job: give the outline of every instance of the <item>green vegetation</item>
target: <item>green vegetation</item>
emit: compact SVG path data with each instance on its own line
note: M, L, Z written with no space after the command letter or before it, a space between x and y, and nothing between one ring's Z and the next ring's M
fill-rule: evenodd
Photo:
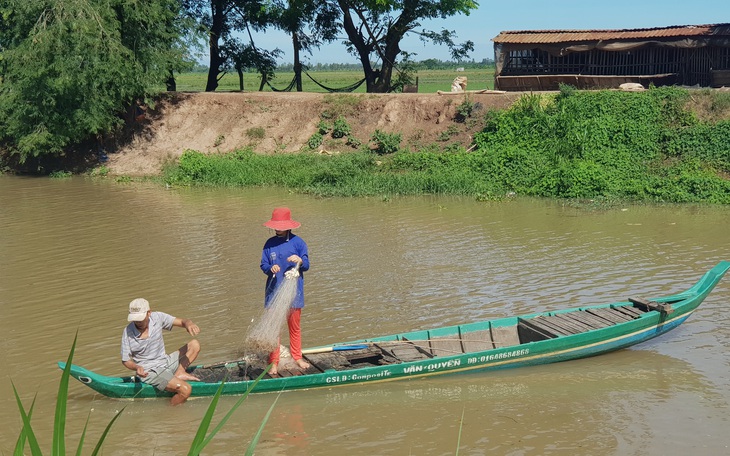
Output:
M466 67L463 72L456 72L457 65L453 64L449 69L418 69L414 74L418 79L419 93L434 93L438 90L450 91L451 84L456 76L466 76L468 80L468 90L490 89L494 88L494 65L489 65ZM328 87L338 88L348 86L358 81L364 77L362 70L353 70L327 71L310 71L311 76L320 83ZM198 72L188 72L175 75L177 90L182 91L204 91L207 80L207 74ZM234 73L226 73L218 82L217 91L239 91L238 75ZM275 88L282 89L289 85L294 77L293 71L280 71L276 72L270 83ZM261 75L254 72L247 72L243 74L244 84L248 91L256 91L260 85ZM337 94L338 101L331 106L333 110L347 108L348 97L352 104L358 104L357 98L343 94ZM326 93L327 91L305 76L302 81L304 92ZM366 93L365 86L361 85L354 93ZM334 112L332 118L336 118L340 114L347 114L343 112ZM263 91L272 91L267 85ZM161 84L157 89L164 90Z
M82 0L41 0L35 1L9 0L3 3L0 21L0 142L16 164L41 155L62 155L67 147L92 139L109 132L122 123L124 114L135 102L148 96L151 88L164 82L171 72L188 68L180 42L188 24L178 14L178 2L174 0L161 0L157 2L93 2Z
M461 104L456 107L456 120L459 122L464 122L468 119L472 117L475 107L475 103L469 99L468 95Z
M246 136L252 139L264 139L265 135L266 132L264 127L253 127L246 130Z
M392 154L399 150L402 139L401 135L397 133L387 133L376 129L371 138L374 145L373 153L374 152L380 155Z
M76 345L76 336L75 338L68 359L59 384L54 420L51 455L65 455L65 438L66 410L71 364ZM16 443L14 454L20 455L24 454L26 443L30 448L30 453L34 456L41 456L42 452L36 435L31 425L31 421L35 400L28 411L23 406L16 388L13 382L13 389L23 424L21 431ZM92 455L98 454L105 439L112 425L121 415L125 408L122 408L112 419L106 427L94 449ZM77 449L76 454L81 454L88 424L88 417L86 426L84 426Z
M730 204L730 121L703 121L685 106L690 97L687 89L659 88L637 93L610 91L578 91L565 86L560 93L524 96L508 110L488 112L485 117L486 128L477 135L471 153L455 147L451 153L426 150L414 152L400 148L400 136L376 132L372 139L374 150L360 148L358 152L333 156L306 153L264 156L245 150L226 155L207 155L187 150L178 164L166 170L165 180L172 185L278 186L321 195L362 196L373 195L440 194L471 195L480 200L488 200L511 194L544 197L662 202L702 202Z
M333 124L332 133L332 138L342 138L351 135L351 128L344 117L340 116Z
M58 179L67 179L72 177L72 173L68 171L54 171L49 174L49 178Z
M323 142L323 134L319 131L312 135L308 140L307 143L308 147L313 150L319 147Z

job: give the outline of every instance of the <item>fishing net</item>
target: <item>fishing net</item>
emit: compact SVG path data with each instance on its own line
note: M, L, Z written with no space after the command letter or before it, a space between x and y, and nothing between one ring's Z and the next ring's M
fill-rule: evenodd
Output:
M285 272L285 279L278 285L270 299L270 304L266 307L258 320L249 331L246 340L246 347L252 351L261 351L270 352L275 350L279 345L279 334L283 325L285 324L289 310L296 296L298 284L299 271L296 267Z

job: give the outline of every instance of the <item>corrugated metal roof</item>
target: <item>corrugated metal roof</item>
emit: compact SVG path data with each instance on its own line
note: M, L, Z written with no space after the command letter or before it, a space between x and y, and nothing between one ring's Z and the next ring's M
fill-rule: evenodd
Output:
M543 44L569 42L612 40L655 39L667 38L730 35L730 24L726 24L672 26L666 27L635 29L598 30L544 30L522 31L503 31L496 37L491 40L497 43L528 44Z

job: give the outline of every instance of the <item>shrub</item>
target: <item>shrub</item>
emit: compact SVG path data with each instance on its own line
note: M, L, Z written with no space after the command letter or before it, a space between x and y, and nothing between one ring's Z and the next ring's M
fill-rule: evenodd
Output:
M398 151L402 139L401 134L397 133L389 134L376 129L371 138L374 145L374 152L380 155L390 154Z
M457 135L459 132L458 127L454 125L449 125L446 130L442 132L438 135L437 140L440 141L444 142L449 140L452 136Z
M54 171L49 174L49 177L55 179L67 179L72 177L72 173L69 171L59 170L61 171Z
M323 121L320 121L317 126L318 132L321 136L327 135L330 131L332 128L329 124Z
M313 150L319 147L323 142L323 136L320 132L316 132L308 139L307 144L309 148Z
M463 122L467 119L471 117L475 109L475 103L470 100L468 96L467 96L462 103L456 106L456 113L455 120L458 122Z
M342 138L351 134L351 128L347 122L344 117L340 116L334 123L332 130L332 138Z
M252 139L262 139L265 137L266 131L265 133L265 128L261 127L253 127L255 128L250 128L246 130L246 136Z
M357 137L350 135L347 138L346 144L354 148L359 148L362 144L362 143Z

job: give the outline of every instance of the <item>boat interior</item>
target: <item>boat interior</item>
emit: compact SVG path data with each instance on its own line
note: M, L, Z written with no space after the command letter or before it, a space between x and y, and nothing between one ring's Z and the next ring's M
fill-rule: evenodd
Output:
M266 374L264 379L316 374L334 371L341 371L418 361L434 358L480 352L580 334L632 321L641 318L650 312L658 312L663 317L673 312L671 302L660 303L639 298L630 298L626 304L584 308L544 313L525 317L515 317L486 322L468 324L428 331L420 331L389 337L352 342L359 345L357 349L304 354L304 358L312 366L301 370L296 363L282 359L278 367L278 376L272 377ZM266 354L255 356L248 356L239 360L194 367L189 371L205 382L254 380L267 368Z

